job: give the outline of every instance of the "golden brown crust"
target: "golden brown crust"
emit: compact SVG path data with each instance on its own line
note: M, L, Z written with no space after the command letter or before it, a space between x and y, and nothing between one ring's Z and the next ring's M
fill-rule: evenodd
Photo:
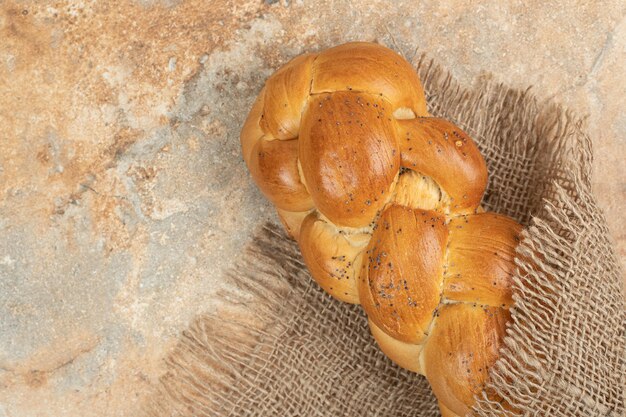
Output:
M449 242L448 261L445 278L444 295L446 299L498 306L509 307L512 303L511 278L515 269L514 259L516 247L519 241L520 225L513 220L505 216L487 212L480 214L464 216L453 219L449 225L450 235Z
M363 42L353 42L327 49L319 54L313 65L313 80L310 91L314 94L347 90L367 92L377 96L381 95L394 104L393 111L398 108L410 108L418 116L428 116L423 89L414 68L398 54L386 48L376 44Z
M375 325L371 319L368 321L370 328L372 334L381 350L396 364L406 369L414 372L421 373L420 360L419 360L421 351L424 346L417 344L411 344L403 342L390 336Z
M355 304L359 304L359 298L356 286L356 274L360 268L365 247L369 239L369 234L357 234L349 238L332 225L319 218L315 212L307 215L302 223L298 240L302 255L315 281L327 292L339 300Z
M475 305L464 303L448 304L441 307L428 341L423 351L423 370L438 400L451 411L459 415L465 415L474 402L474 396L482 390L488 377L489 369L495 362L505 333L505 325L510 317L508 310L501 308Z
M363 93L337 92L332 94L320 94L311 99L304 114L299 142L299 156L305 181L318 210L337 226L364 227L371 223L377 212L390 197L390 188L399 170L400 158L395 135L395 127L389 103L379 97Z
M266 87L264 87L259 94L253 105L253 106L245 121L240 134L240 140L242 148L242 154L245 162L249 166L250 155L254 146L265 135L259 124L260 119L263 111L263 106Z
M279 208L289 211L305 211L313 208L313 202L310 195L301 181L297 165L298 145L298 139L289 140L259 140L254 147L249 158L249 169L258 186L267 198Z
M311 213L311 210L307 211L299 212L294 212L283 210L277 207L277 213L283 225L286 229L288 233L293 239L298 240L302 223L307 215Z
M320 286L339 300L362 304L368 316L371 331L384 353L401 366L426 375L432 386L444 417L458 417L467 413L488 375L488 368L496 361L511 303L511 275L514 270L513 259L521 227L508 217L485 212L479 205L487 183L487 167L474 141L450 121L428 116L422 85L412 67L396 53L378 45L358 42L295 58L270 77L248 116L241 133L242 155L261 190L275 205L282 223L299 244L305 263Z
M468 135L452 123L440 118L429 117L409 120L398 120L399 138L402 155L402 166L432 177L446 192L450 197L451 201L450 207L451 211L472 211L479 205L487 183L487 172L485 163L476 145Z
M440 401L438 401L438 404L440 408L441 413L441 417L460 417L460 416L454 413L449 409Z
M271 76L266 82L266 91L264 100L263 113L260 121L260 125L264 132L269 133L276 139L291 139L297 137L302 113L309 95L309 89L312 70L311 65L316 56L309 54L296 57Z
M426 330L440 299L440 288L442 280L444 251L448 232L444 216L432 211L416 210L397 205L393 205L385 210L376 224L376 228L367 249L367 267L363 270L358 284L361 303L368 316L378 327L389 335L403 342L410 343L420 343L426 336Z

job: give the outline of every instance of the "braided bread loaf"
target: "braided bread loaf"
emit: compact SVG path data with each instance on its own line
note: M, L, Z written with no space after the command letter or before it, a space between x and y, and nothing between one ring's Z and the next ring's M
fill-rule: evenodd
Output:
M497 358L509 315L514 252L522 227L510 218L481 210L479 205L487 183L487 166L471 138L452 123L428 115L423 88L411 64L389 49L371 43L349 43L314 54L305 54L290 61L267 80L244 125L241 138L244 159L261 191L277 208L278 214L291 236L296 239L313 278L326 291L341 301L361 304L367 314L372 333L384 353L400 366L427 376L444 416L465 415L473 403L475 394L482 390L490 367Z

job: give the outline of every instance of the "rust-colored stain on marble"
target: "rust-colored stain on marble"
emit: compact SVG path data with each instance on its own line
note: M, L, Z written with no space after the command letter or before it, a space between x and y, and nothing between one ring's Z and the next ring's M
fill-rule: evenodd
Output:
M184 83L198 68L200 59L206 52L223 44L241 21L254 17L262 5L235 1L163 3L147 6L137 2L71 2L7 2L2 5L0 35L4 41L4 65L0 66L3 94L0 107L10 110L1 115L3 128L0 157L3 174L0 190L2 194L25 187L47 193L47 207L42 207L38 192L31 193L21 207L31 211L33 216L62 214L65 205L76 203L83 193L104 187L113 191L119 191L120 185L103 183L105 171L111 168L130 145L156 127L169 122L167 113ZM100 201L93 206L116 206L114 201ZM53 204L55 196L64 201Z
M351 40L379 41L413 60L423 52L436 59L467 85L477 76L488 76L521 89L533 84L539 99L555 99L582 115L589 114L588 123L596 154L595 187L621 257L626 255L623 212L626 193L623 169L625 116L622 110L625 84L626 5L619 1L568 5L564 2L533 2L521 5L453 0L434 2L359 0L354 2L283 0L270 2L258 0L154 0L98 2L8 0L0 3L0 307L0 415L136 415L146 391L161 373L160 361L180 330L197 314L216 308L220 274L233 264L256 224L276 217L250 180L239 152L238 133L249 108L266 77L292 56Z

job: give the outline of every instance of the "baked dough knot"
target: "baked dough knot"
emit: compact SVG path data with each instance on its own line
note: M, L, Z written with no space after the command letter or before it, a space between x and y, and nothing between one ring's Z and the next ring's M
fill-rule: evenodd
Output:
M424 92L414 68L398 54L380 45L369 43L349 43L317 53L298 56L274 73L267 81L254 104L241 133L243 155L252 176L264 195L272 202L289 234L296 239L313 278L324 290L341 301L361 304L368 316L371 330L382 350L400 366L425 375L437 397L444 416L464 415L474 402L474 396L483 390L489 370L498 357L511 304L511 278L514 268L514 254L522 227L510 218L482 210L480 205L487 183L487 167L474 141L452 122L428 114Z

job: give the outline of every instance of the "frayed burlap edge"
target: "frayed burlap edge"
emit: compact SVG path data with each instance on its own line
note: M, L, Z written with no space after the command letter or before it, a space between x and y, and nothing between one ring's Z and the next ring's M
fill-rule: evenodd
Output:
M147 416L349 416L374 415L387 416L404 415L435 416L439 413L427 382L420 376L396 367L377 348L368 331L366 320L359 307L338 302L319 289L311 279L300 258L298 246L283 233L281 225L270 223L260 228L243 255L243 259L227 278L230 287L220 293L227 300L218 314L199 317L183 334L180 341L166 361L167 370L146 408Z
M418 68L427 86L440 85L443 89L428 94L434 114L454 120L477 140L488 163L491 183L484 202L489 209L509 214L528 226L518 250L518 272L514 278L515 306L501 359L492 370L490 389L495 391L521 414L560 416L624 416L624 389L626 380L623 289L620 270L610 240L605 220L591 192L592 149L590 140L583 130L583 121L572 113L551 102L540 103L529 91L518 91L483 79L474 90L463 89L431 62L427 64L422 60ZM475 408L475 416L503 415L502 406L490 402L484 395ZM503 171L500 164L508 165Z
M514 278L515 304L501 357L492 370L488 391L495 391L518 415L565 416L622 416L624 412L624 307L620 274L604 220L590 192L591 145L579 117L550 102L539 103L529 91L519 91L482 78L473 89L463 88L439 67L422 57L417 66L426 90L432 114L453 120L476 140L487 161L491 180L483 203L488 208L511 216L528 226L519 249L518 272ZM360 308L333 301L311 282L295 245L273 224L261 228L239 263L227 278L220 313L199 317L184 334L165 362L167 370L146 407L147 416L344 415L432 416L439 414L425 379L394 367L374 346ZM504 415L503 407L481 395L472 413L477 416Z

